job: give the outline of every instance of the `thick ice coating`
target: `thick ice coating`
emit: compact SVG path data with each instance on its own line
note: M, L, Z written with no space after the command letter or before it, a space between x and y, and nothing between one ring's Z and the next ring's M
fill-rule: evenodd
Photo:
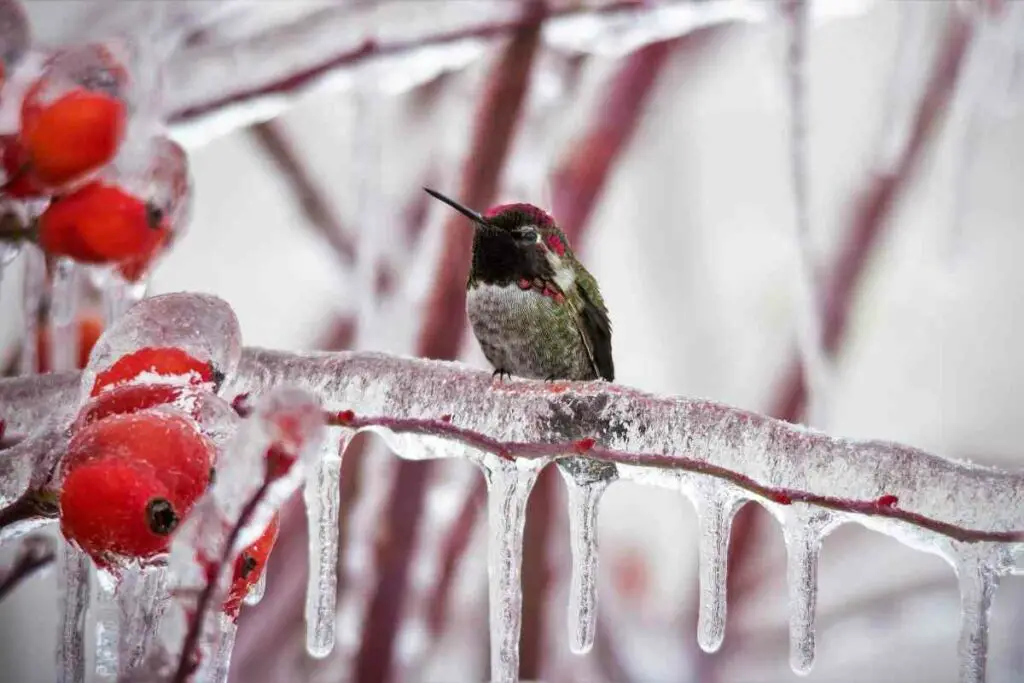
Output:
M198 360L212 362L216 370L227 375L232 374L238 362L241 350L241 337L237 318L228 304L217 297L199 294L173 293L146 298L136 304L115 322L101 337L93 348L88 365L83 374L81 394L83 399L88 396L97 373L106 368L123 355L144 347L172 347L179 348Z
M444 437L487 450L512 452L518 457L556 457L570 452L580 439L595 439L588 458L644 467L645 471L676 470L708 475L736 485L752 497L785 500L903 522L960 540L1024 541L1024 477L969 463L945 459L908 446L888 442L839 439L785 422L705 400L657 396L602 382L581 383L557 392L542 383L514 380L497 384L488 372L470 370L461 364L400 358L376 353L293 354L248 348L225 395L262 391L285 383L304 387L320 397L327 411L352 410L351 427ZM432 439L413 439L425 449ZM419 457L436 457L420 451Z

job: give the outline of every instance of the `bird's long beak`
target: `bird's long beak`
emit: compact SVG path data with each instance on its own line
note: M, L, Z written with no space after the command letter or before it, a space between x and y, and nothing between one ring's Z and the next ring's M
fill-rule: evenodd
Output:
M429 188L424 188L425 191L433 197L448 205L472 220L479 226L489 226L490 224L482 215L447 197Z

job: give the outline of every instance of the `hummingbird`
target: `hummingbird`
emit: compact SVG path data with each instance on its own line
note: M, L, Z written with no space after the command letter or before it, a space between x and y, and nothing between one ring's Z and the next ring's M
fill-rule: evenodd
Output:
M424 188L427 193L469 218L474 226L471 266L467 282L467 312L475 336L485 356L495 369L493 375L550 380L614 380L610 318L595 279L576 258L566 237L548 213L531 204L521 203L498 205L481 214L429 188Z

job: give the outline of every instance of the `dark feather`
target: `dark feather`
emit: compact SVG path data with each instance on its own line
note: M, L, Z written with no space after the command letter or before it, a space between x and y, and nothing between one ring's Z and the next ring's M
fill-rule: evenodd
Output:
M586 288L580 286L578 290L582 296L583 304L580 314L581 331L587 337L596 369L599 376L608 381L614 381L614 368L611 344L611 325L607 312L592 300Z

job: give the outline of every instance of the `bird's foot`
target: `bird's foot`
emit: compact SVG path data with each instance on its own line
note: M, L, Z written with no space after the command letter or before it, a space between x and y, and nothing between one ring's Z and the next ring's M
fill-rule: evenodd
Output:
M500 381L503 377L507 377L510 381L512 377L511 373L504 369L498 367L492 374L492 379L496 376Z

